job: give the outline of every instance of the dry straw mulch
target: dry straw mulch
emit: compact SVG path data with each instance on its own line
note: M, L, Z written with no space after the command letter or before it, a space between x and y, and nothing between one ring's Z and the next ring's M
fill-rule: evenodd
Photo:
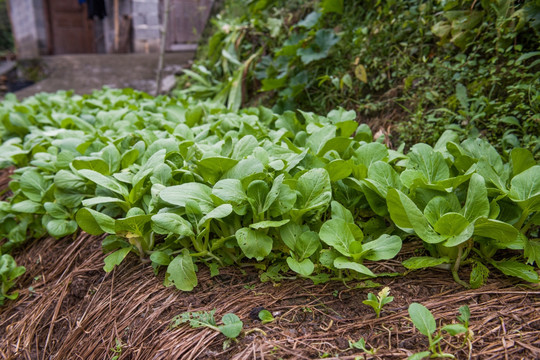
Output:
M468 291L454 283L449 273L442 270L429 270L414 272L402 277L375 279L390 288L395 300L384 308L380 319L376 319L372 309L362 304L368 293L380 290L365 288L363 282L343 284L335 282L317 285L303 279L285 280L277 284L260 282L257 271L251 267L221 269L220 275L212 277L204 265L199 265L199 285L191 294L163 286L163 270L156 276L150 266L131 255L111 273L107 274L102 270L104 255L101 251L101 238L82 233L75 238L35 240L13 254L19 264L26 266L27 272L20 281L20 298L0 307L0 359L82 359L86 360L111 359L116 355L120 359L312 359L316 358L345 359L365 358L376 359L403 359L413 353L427 349L427 339L412 326L406 310L411 302L420 302L430 309L440 325L455 322L460 305L469 305L471 312L472 340L464 343L463 337L451 338L446 335L441 348L461 359L540 359L540 287L520 285L510 279L494 276L483 288ZM216 319L229 312L237 314L244 323L244 332L224 350L225 336L205 328L192 329L187 324L171 329L169 324L174 316L186 311L206 311L216 309ZM369 348L377 348L376 355L367 355L358 350L349 349L349 340L356 341L363 336ZM377 272L404 271L397 260L369 265ZM256 315L261 308L271 311L277 317L274 322L262 325ZM409 257L419 244L407 243L400 256Z
M363 355L360 350L347 350L349 341L364 337L369 347L378 348L377 354L369 358L386 359L403 359L414 352L425 350L427 345L425 337L417 332L407 318L407 307L412 301L421 302L433 312L440 325L455 322L458 306L468 304L472 312L471 330L475 333L472 341L462 346L462 338L447 338L442 347L460 359L534 359L540 357L540 292L538 288L516 287L508 279L498 278L478 290L466 290L454 284L447 272L435 270L412 273L404 277L378 280L391 288L395 300L384 308L381 319L376 319L372 310L361 303L370 290L361 287L362 283L352 284L333 283L316 285L304 280L285 280L279 284L261 283L254 269L223 269L220 274L212 279L204 265L200 266L198 287L190 294L162 286L162 274L155 276L150 265L141 263L134 255L108 275L102 269L104 256L100 249L101 239L83 233L73 241L48 238L33 242L16 256L18 262L26 266L28 270L23 279L20 299L0 308L0 357L8 359L110 359L116 354L112 349L122 349L120 359L310 359L323 357L349 359ZM170 330L170 320L183 311L205 311L217 308L217 319L229 311L237 314L244 322L244 333L224 351L222 334L204 328L192 329L185 325ZM276 314L276 321L263 325L253 316L262 307ZM384 267L398 267L398 261L385 263Z

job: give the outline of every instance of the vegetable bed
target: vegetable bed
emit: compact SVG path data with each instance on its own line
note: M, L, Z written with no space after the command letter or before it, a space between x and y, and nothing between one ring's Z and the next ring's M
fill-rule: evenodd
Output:
M277 115L262 107L232 112L212 102L191 103L166 97L155 98L132 90L105 89L90 96L72 96L68 93L42 94L20 102L8 97L0 109L0 166L16 166L0 207L2 302L9 303L0 320L8 353L33 358L51 353L63 358L95 356L95 346L123 358L149 358L132 349L140 345L153 357L177 356L177 349L184 357L215 356L249 356L250 351L278 357L295 351L299 342L307 357L370 352L375 348L397 358L419 352L414 358L460 352L473 355L472 343L479 340L469 322L481 313L470 301L487 289L509 289L497 296L516 294L520 306L532 304L532 321L515 325L521 335L538 332L537 291L512 288L516 280L525 284L538 283L540 203L540 167L529 150L516 148L505 159L488 143L479 139L459 142L457 134L447 130L434 147L418 143L406 154L374 140L369 126L357 124L355 112L336 109L324 116L303 112ZM408 290L409 283L431 289L418 298L429 305L428 297L438 294L440 306L457 315L456 296L464 303L459 320L448 316L446 324L437 324L430 314ZM372 320L374 312L354 315L354 308L332 309L332 302L342 303L342 294L353 294L349 303L367 312L365 289L388 284L395 303L377 290L368 298L381 320ZM318 327L325 332L336 326L328 342L299 328L308 320L321 321ZM154 338L185 336L194 341L146 347L143 335ZM297 324L291 336L297 345L289 347L285 329L274 343L271 334L289 324ZM117 313L131 316L103 324L100 320L112 315L113 303L125 304ZM260 296L273 288L270 283L284 286L278 296ZM17 313L15 300L23 283L21 304L27 312ZM370 319L370 333L364 334L366 324L353 325L354 319ZM533 342L518 340L527 345L514 351L538 351ZM418 340L409 346L399 339L399 333ZM107 345L77 346L102 338ZM87 337L90 324L102 335ZM138 331L133 339L128 334L139 326L150 332ZM277 308L275 317L260 310ZM494 349L482 348L481 353L488 354ZM57 254L47 250L59 246ZM73 317L62 317L62 309ZM408 273L428 267L429 271ZM106 258L99 253L100 242Z

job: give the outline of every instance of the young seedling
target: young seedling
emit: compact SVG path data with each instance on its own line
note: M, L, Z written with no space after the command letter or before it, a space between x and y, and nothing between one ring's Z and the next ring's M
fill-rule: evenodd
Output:
M456 324L462 327L460 328L456 328L456 330L463 330L462 332L463 334L464 332L465 336L463 343L463 347L467 342L469 344L469 348L473 347L472 346L471 339L472 339L474 335L473 331L469 328L470 312L470 308L466 305L459 307L459 311L460 315L456 316L459 323L460 324Z
M358 341L353 343L350 339L349 342L349 348L352 349L357 349L361 350L367 354L373 355L375 354L377 350L376 348L372 348L368 350L366 347L366 344L364 338L360 338Z
M267 310L263 309L258 314L258 316L262 323L263 324L269 323L274 321L275 319L271 313Z
M26 272L26 268L22 266L17 266L12 256L7 254L0 255L0 305L2 305L6 299L15 300L18 296L18 292L9 293L10 289L15 286L15 280Z
M110 349L115 355L109 360L118 360L122 353L123 349L122 349L124 344L123 344L121 340L117 338L115 338L115 347L114 347Z
M443 326L438 332L437 330L437 326L434 318L431 312L424 306L418 303L412 303L409 307L408 312L413 323L420 333L428 337L429 346L429 350L411 355L408 359L411 360L419 360L429 356L433 358L456 358L451 354L442 352L440 343L443 338L442 331L446 331L453 336L466 332L467 328L462 324L452 324Z
M390 291L390 287L384 287L376 296L372 293L368 293L368 299L363 301L363 304L370 306L374 309L377 318L380 318L380 313L383 307L394 300L394 297L388 296Z
M216 309L206 312L185 312L174 317L171 322L170 329L175 328L184 323L189 323L192 328L207 327L216 331L220 332L228 338L231 339L235 339L241 332L243 327L243 323L236 314L230 313L226 314L222 318L223 325L217 325L214 316Z

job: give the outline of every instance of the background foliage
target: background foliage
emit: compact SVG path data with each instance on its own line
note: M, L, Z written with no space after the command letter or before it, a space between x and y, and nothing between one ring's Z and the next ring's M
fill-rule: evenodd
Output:
M324 114L337 106L357 111L358 119L389 135L394 144L424 142L434 144L445 129L454 129L463 137L484 137L505 153L515 146L528 147L538 159L540 147L538 141L539 131L540 1L485 0L437 1L345 1L227 0L222 12L213 22L213 31L207 46L201 47L196 64L181 80L178 95L203 99L212 98L236 109L243 105L264 105L273 107L274 112L301 109Z

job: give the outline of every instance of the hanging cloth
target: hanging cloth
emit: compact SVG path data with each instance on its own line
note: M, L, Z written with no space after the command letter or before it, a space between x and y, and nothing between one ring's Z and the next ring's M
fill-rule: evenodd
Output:
M104 0L87 0L88 12L88 17L89 19L93 19L95 17L99 17L97 18L102 19L107 15L106 11L105 2Z

